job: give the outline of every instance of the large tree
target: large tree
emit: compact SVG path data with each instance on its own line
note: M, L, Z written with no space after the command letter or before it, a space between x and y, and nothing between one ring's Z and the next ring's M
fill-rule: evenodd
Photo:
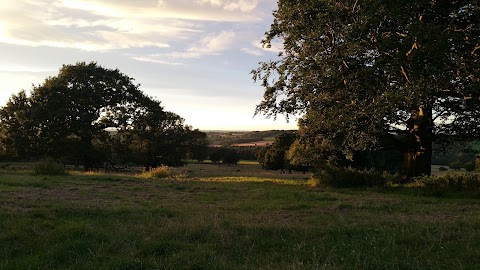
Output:
M303 115L299 122L301 143L307 148L317 147L314 153L326 151L338 156L338 152L349 158L354 158L355 152L375 149L380 139L390 132L403 133L405 137L405 157L408 177L430 173L432 141L467 140L480 137L480 2L475 0L457 1L413 0L392 1L388 0L279 0L273 23L262 44L268 47L278 41L283 45L279 58L260 64L259 68L253 71L254 79L260 81L265 89L263 101L257 106L257 112L270 115L299 113Z
M96 164L107 159L112 144L112 137L106 130L110 128L136 135L134 143L147 144L148 151L156 147L155 156L160 152L168 157L183 151L174 151L170 148L159 150L161 146L174 145L183 138L184 125L183 120L176 114L164 111L160 103L145 95L133 81L134 80L116 69L104 68L95 63L86 63L82 62L75 65L64 65L57 76L47 78L43 84L33 87L30 97L23 91L11 97L8 103L0 111L0 144L4 148L3 152L11 156L39 158L46 157L83 164L87 171ZM142 146L128 146L137 149ZM167 141L176 141L168 144Z

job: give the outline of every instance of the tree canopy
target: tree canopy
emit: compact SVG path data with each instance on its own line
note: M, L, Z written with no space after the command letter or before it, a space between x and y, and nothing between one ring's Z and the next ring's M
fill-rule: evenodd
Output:
M407 119L411 119L412 127L407 130L419 144L416 150L431 154L431 141L467 140L480 137L480 3L474 0L458 1L405 0L399 1L377 0L345 0L341 1L321 0L279 0L272 24L263 43L267 47L278 41L283 45L277 59L261 63L252 73L255 81L261 82L265 90L262 102L257 106L256 113L263 113L270 116L282 113L303 115L299 122L299 140L306 148L317 147L317 152L324 149L335 154L338 150L347 157L356 152L376 148L382 136L390 132L400 133L408 127Z
M87 171L95 164L101 162L118 153L128 154L129 158L123 160L135 161L149 166L162 164L171 165L178 165L187 153L186 142L189 138L190 127L186 126L183 119L174 113L165 111L159 102L145 95L134 82L133 79L115 69L104 68L93 62L89 63L80 62L75 65L64 65L57 76L47 78L44 83L33 87L29 97L24 90L12 96L6 105L0 111L0 143L4 154L11 157L35 159L45 157L53 158L84 165ZM117 137L112 137L109 128L117 131Z
M292 169L293 166L291 166L290 161L287 156L287 152L297 137L295 133L284 133L275 137L273 144L265 147L257 153L257 159L264 169L271 170L281 170L282 172L286 169Z

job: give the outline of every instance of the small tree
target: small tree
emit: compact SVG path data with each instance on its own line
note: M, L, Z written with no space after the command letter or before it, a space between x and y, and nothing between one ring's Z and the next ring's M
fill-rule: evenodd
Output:
M197 129L194 129L189 135L188 147L189 155L190 158L195 160L199 163L204 161L208 157L209 143L208 139L207 138L207 134Z
M275 139L274 143L266 148L265 152L260 153L261 158L260 160L263 168L270 170L282 170L282 173L286 169L291 170L291 165L287 157L287 152L295 140L297 134L293 133L285 133L278 135Z

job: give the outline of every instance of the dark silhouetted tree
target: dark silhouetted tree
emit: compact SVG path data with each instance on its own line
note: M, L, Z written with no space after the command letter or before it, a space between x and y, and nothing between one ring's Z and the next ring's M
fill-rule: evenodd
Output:
M9 102L0 111L0 143L5 153L14 157L48 157L81 164L88 170L112 157L114 153L122 152L134 156L142 156L144 164L180 164L186 153L186 143L190 129L183 124L183 119L173 113L164 111L159 102L147 96L133 83L133 79L117 70L104 68L96 64L80 62L75 65L64 65L57 76L47 78L43 84L34 87L29 98L24 91L11 97ZM109 128L119 130L115 139L105 130ZM121 147L127 141L129 145Z
M271 170L282 170L282 172L286 169L290 170L293 168L290 163L289 159L287 157L287 152L290 148L296 138L296 133L284 133L277 136L273 144L265 148L265 150L259 150L262 151L258 153L259 161L264 169Z
M195 129L188 135L190 135L190 139L188 141L188 147L189 157L194 160L195 160L199 163L204 161L204 160L208 158L209 144L209 142L207 138L207 134L197 129Z

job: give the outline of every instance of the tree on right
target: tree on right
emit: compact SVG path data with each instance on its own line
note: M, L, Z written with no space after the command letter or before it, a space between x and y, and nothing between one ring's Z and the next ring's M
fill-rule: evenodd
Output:
M467 141L480 138L480 2L476 0L457 1L415 0L390 1L386 0L278 0L278 8L274 13L274 20L263 41L265 47L280 46L277 58L260 63L258 68L252 71L254 80L261 83L264 90L264 96L255 113L270 116L300 114L297 148L301 146L306 150L316 167L347 163L360 152L380 150L385 137L394 134L403 146L406 179L431 172L432 143L447 145L455 141Z

